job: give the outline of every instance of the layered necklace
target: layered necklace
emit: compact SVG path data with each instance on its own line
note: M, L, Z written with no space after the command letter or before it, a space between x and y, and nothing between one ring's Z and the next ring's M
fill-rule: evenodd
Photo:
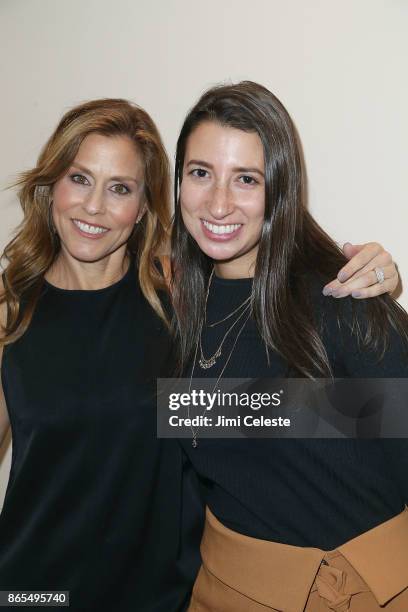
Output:
M210 324L207 324L207 304L211 283L214 273L214 267L209 279L206 295L205 302L204 319L201 325L198 346L200 352L199 365L202 369L208 369L215 365L217 361L222 354L222 348L228 336L240 321L250 309L251 305L251 294L241 304L225 317L220 320ZM207 358L204 356L202 344L202 334L204 325L210 328L214 328L232 317L238 313L238 315L227 330L215 352L211 356Z
M252 295L250 295L236 308L226 316L220 320L207 325L207 307L208 299L211 283L214 273L214 267L209 278L205 301L204 316L201 322L198 341L197 341L193 364L189 384L189 394L191 391L191 386L196 365L198 352L200 352L200 357L197 364L202 368L206 370L214 366L222 354L222 349L225 342L230 333L237 325L241 320L242 324L239 327L231 349L229 353L213 388L212 393L214 392L230 360L236 345L245 326L251 315L251 299ZM208 359L204 356L202 344L202 337L204 325L208 327L213 328L230 319L235 315L238 315L227 330L215 352ZM197 440L199 427L190 426L192 434L192 446L195 448L199 445ZM188 417L190 419L190 409L188 405L187 409ZM205 416L206 407L201 415Z

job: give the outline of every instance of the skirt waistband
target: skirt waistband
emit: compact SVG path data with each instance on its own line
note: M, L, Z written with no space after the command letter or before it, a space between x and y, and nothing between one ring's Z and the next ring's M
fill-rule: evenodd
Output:
M299 612L303 610L321 564L329 561L334 555L342 554L370 589L379 605L383 605L408 587L408 508L400 514L338 547L335 551L326 551L316 548L299 547L252 538L233 531L224 526L207 507L206 516L206 523L201 545L203 563L209 571L226 584L244 595L269 607L294 612Z

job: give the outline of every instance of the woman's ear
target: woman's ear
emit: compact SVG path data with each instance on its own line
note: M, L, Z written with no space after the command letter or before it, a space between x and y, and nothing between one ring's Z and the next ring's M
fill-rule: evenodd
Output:
M146 212L147 208L147 207L146 203L143 203L137 216L137 218L135 224L136 225L140 222Z

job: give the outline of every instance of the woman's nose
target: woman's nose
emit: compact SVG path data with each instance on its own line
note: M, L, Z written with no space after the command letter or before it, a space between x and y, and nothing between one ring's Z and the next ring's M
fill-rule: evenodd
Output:
M87 195L87 196L83 203L83 207L86 212L90 215L94 215L102 213L105 211L105 199L103 189L99 188L95 186Z
M214 219L221 219L227 216L233 211L234 207L232 196L228 185L221 185L219 184L214 186L214 188L211 193L208 205L209 211Z

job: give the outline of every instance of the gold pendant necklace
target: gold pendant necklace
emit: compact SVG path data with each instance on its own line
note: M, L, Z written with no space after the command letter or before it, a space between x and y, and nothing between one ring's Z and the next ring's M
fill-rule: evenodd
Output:
M232 348L221 371L211 392L213 394L229 362L239 338L245 326L251 315L251 312L246 318L239 330L234 341ZM190 427L192 434L192 447L197 449L198 443L197 439L198 435L199 425L195 429L191 424ZM198 349L198 341L197 343L194 358L193 365L190 377L188 392L190 395L193 377L195 368ZM190 407L188 404L187 409L187 415L190 420ZM205 407L201 417L205 415L207 408ZM201 325L200 336L202 331L202 327Z
M209 324L209 327L214 327L227 320L242 308L244 308L237 318L228 329L224 335L216 351L208 359L204 356L202 344L202 337L203 323L202 323L199 336L199 341L200 357L198 362L200 367L203 369L208 369L214 366L218 359L222 354L222 348L226 339L236 325L250 308L251 295L229 314L221 320L211 324ZM204 322L206 322L207 307L208 297L212 279L214 273L214 269L213 267L209 280L206 294Z
M202 350L202 332L206 318L207 304L210 285L214 271L213 267L209 280L206 296L204 318L201 323L198 341L197 341L192 369L190 377L188 392L190 395L193 377L197 359L198 350L200 347L201 356L199 362L200 368L207 369L212 366L221 355L221 350L227 336L232 329L250 308L250 304L251 295L234 311L222 320L211 325L212 328L219 323L229 318L245 304L248 302L244 309L225 335L220 345L214 355L207 360L204 356ZM214 392L230 360L236 345L243 330L251 315L251 312L249 312L237 334L230 352L212 390ZM192 435L192 447L197 449L198 443L197 439L199 427L195 428L190 424ZM188 418L190 419L190 407L188 404L187 409ZM207 408L205 408L201 416L204 417Z

